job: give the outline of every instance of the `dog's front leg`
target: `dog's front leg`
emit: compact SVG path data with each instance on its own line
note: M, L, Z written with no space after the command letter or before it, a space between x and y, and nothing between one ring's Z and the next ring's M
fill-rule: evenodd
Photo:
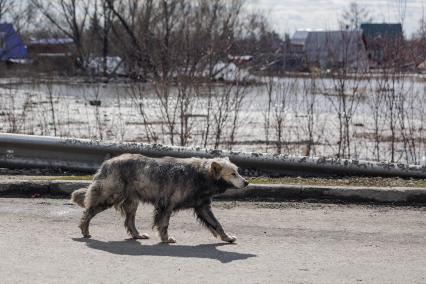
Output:
M208 204L201 207L195 208L195 213L197 217L202 223L204 225L210 230L215 237L218 235L220 236L222 240L231 243L235 242L237 238L234 236L230 236L226 233L225 232L222 226L217 219L213 213L210 204Z
M169 237L168 232L169 221L172 213L172 211L165 208L160 207L156 207L155 209L154 220L154 227L157 227L162 242L165 243L175 243L176 239L173 237Z
M91 219L99 213L111 207L111 205L107 204L98 204L98 205L87 208L83 213L83 215L81 219L79 227L80 227L82 234L84 238L89 238L91 237L89 233L89 226Z

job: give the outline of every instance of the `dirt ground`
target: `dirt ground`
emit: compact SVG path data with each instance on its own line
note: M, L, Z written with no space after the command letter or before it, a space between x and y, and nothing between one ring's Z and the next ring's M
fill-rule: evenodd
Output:
M298 203L253 203L217 202L213 208L226 230L238 237L237 244L225 244L214 238L198 225L190 212L181 212L172 217L170 232L177 240L177 244L170 245L159 244L159 238L150 228L152 207L142 206L138 212L137 223L141 231L150 233L151 240L135 241L126 240L127 236L122 225L123 220L115 210L104 211L94 219L91 229L92 239L82 239L77 226L82 210L62 199L0 199L0 273L3 283L143 283L341 283L426 283L426 208Z

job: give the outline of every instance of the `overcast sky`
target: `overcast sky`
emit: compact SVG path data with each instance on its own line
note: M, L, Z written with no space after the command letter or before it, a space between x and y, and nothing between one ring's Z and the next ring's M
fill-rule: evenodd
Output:
M256 11L260 9L267 15L276 30L280 33L286 32L292 34L299 29L332 29L337 27L338 20L342 13L349 5L353 1L347 0L246 0L248 9ZM418 29L420 20L426 7L426 0L357 0L358 4L367 8L373 18L374 22L401 22L401 16L406 16L403 25L405 34L409 37Z

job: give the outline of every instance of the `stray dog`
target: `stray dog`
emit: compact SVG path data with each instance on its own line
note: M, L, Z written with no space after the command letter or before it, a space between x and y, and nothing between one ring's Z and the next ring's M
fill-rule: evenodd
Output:
M215 237L219 236L224 241L232 243L236 241L236 237L228 235L214 215L211 208L212 197L217 194L222 193L231 187L242 188L249 184L238 172L238 168L226 158L205 159L197 158L182 159L169 157L159 158L150 158L136 154L124 154L104 162L96 173L90 186L73 192L71 200L85 209L79 226L84 237L90 238L89 229L90 220L97 214L113 206L125 216L124 226L131 237L135 239L146 239L150 237L146 234L140 235L135 225L135 217L139 202L154 204L153 228L157 227L162 243L176 243L175 238L169 237L168 232L169 220L173 212L185 209L193 209L196 217Z

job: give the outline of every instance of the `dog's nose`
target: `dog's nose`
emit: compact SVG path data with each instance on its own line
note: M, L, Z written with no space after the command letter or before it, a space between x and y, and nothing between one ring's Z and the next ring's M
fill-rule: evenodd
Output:
M248 186L249 184L249 182L245 180L244 183L244 187Z

